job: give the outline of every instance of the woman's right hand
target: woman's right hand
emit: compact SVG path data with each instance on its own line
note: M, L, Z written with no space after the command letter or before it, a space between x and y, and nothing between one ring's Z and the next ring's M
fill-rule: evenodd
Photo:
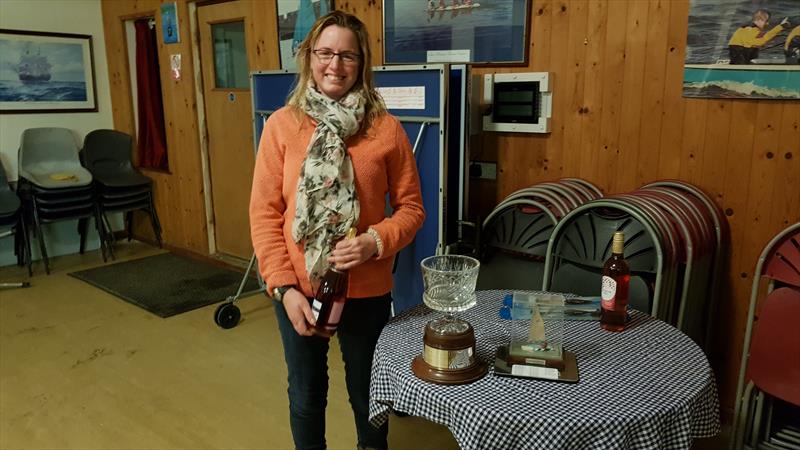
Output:
M295 288L292 288L284 293L282 302L289 319L297 333L302 336L309 336L313 335L313 327L315 320L310 306L307 299L303 293Z

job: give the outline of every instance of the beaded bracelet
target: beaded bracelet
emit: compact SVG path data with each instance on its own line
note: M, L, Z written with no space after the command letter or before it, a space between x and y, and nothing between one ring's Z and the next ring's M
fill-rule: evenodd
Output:
M375 242L376 242L377 250L376 257L380 257L382 255L383 251L383 243L381 238L379 234L376 230L372 228L368 228L367 233L374 238Z

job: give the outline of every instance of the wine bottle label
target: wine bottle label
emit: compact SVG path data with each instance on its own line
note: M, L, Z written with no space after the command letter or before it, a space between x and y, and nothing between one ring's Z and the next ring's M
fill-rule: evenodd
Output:
M602 279L601 296L602 302L601 300L602 307L609 310L613 310L615 307L615 301L617 286L617 282L611 277L607 276L603 276Z
M315 299L314 300L312 304L312 311L315 321L319 318L320 311L322 307L322 303Z

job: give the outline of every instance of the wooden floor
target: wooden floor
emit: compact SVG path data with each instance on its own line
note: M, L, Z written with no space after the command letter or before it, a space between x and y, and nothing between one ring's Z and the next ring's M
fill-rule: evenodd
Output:
M232 330L222 330L212 322L215 305L163 319L67 275L66 273L103 264L98 252L52 259L53 272L49 277L38 263L29 289L0 289L0 449L287 449L292 447L287 414L286 371L272 306L261 294L238 301L244 320ZM335 339L329 360L331 381L328 411L328 446L333 449L354 449L356 441L354 427L344 385L341 359ZM420 419L392 417L390 424L390 447L394 449L451 449L458 448L447 428ZM140 243L120 244L117 261L147 256L162 251ZM0 268L0 282L27 280L26 272L16 267Z

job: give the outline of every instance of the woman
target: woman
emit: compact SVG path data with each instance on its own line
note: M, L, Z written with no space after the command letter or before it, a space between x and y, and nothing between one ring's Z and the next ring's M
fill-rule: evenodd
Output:
M386 448L387 427L375 428L368 421L369 380L375 343L390 314L393 256L411 241L425 219L416 165L407 136L398 120L387 113L381 99L374 89L368 36L364 24L354 16L337 10L319 19L298 49L298 79L285 107L270 115L262 133L255 169L250 208L251 234L261 273L273 297L288 370L290 422L295 445L298 449L325 448L325 411L328 384L327 367L328 340L313 335L314 316L309 302L321 277L331 265L349 272L348 297L338 330L348 392L355 419L359 448ZM355 239L340 240L351 226L359 232ZM385 218L385 199L387 192L394 213Z

